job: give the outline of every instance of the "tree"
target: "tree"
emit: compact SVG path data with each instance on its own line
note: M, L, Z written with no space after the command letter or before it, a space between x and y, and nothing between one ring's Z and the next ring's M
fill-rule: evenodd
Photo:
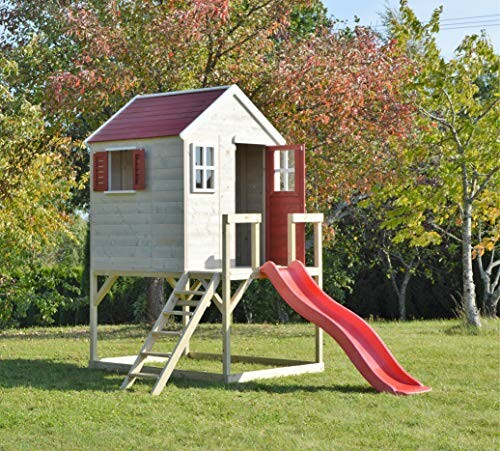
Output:
M274 84L275 88L271 97L269 109L281 130L285 130L290 142L305 142L308 150L306 163L308 174L308 203L312 208L327 212L334 209L337 202L354 202L368 192L373 185L392 176L391 166L407 136L413 108L405 99L402 91L408 78L413 72L411 62L392 42L385 44L369 29L358 27L352 31L334 31L330 28L321 30L308 38L299 42L289 42L282 55Z
M74 175L67 164L68 140L57 136L49 136L46 131L42 115L39 108L32 105L11 87L17 73L17 64L0 57L0 247L2 254L0 261L0 298L3 304L0 313L0 324L8 324L16 307L13 303L11 294L17 289L17 278L13 275L28 270L42 255L57 246L60 236L71 234L69 228L71 221L68 204L74 184Z
M73 138L73 159L81 169L85 168L87 155L77 144L135 94L234 83L238 83L277 126L286 133L289 142L305 142L308 147L308 202L311 207L329 212L336 202L362 195L377 181L390 177L389 164L398 152L398 143L406 136L412 108L401 96L403 81L413 72L410 62L394 43L385 44L370 30L362 28L337 32L326 17L324 8L318 0L209 1L205 0L176 1L110 2L101 0L67 1L54 0L40 1L15 0L3 13L2 23L8 31L8 39L0 40L2 48L14 57L26 60L18 89L26 93L37 92L53 130ZM27 58L20 56L27 48L34 57ZM86 200L82 198L77 201L84 205Z
M251 96L264 87L267 75L273 66L279 41L288 33L299 36L306 35L326 21L325 10L319 1L290 0L286 2L275 0L248 1L200 0L159 2L150 0L142 2L109 2L97 0L59 2L55 0L36 2L17 0L0 8L3 24L8 32L0 45L14 57L22 59L24 72L19 81L18 90L33 93L42 98L44 109L54 129L71 137L77 150L71 158L78 165L81 179L85 181L88 164L87 154L81 152L80 142L135 94L193 88L239 82ZM156 317L163 301L163 280L148 279L148 292L149 317ZM78 196L76 204L86 206L87 196Z
M398 183L387 185L383 191L387 197L396 199L395 207L385 225L389 228L402 227L396 236L396 241L408 240L409 244L423 246L440 242L443 233L461 242L462 278L462 294L463 306L468 323L477 327L481 325L476 302L475 284L473 278L473 226L475 218L486 212L479 209L491 191L497 191L500 183L499 173L498 132L498 93L490 91L490 95L484 96L480 92L484 79L489 78L496 91L498 84L499 57L495 54L491 44L485 35L466 37L456 51L453 59L446 61L441 57L435 43L435 34L438 30L440 9L436 10L428 24L422 24L407 5L403 0L398 15L389 14L388 19L389 32L419 64L419 71L407 88L418 112L415 118L419 130L412 145L403 152L400 167L403 177L398 178ZM448 230L453 221L460 228L460 236L456 236Z
M39 109L28 102L11 88L11 82L17 71L17 65L0 57L0 150L0 248L5 249L0 264L0 269L7 271L19 264L28 256L35 256L42 249L52 245L52 238L54 234L67 228L69 219L67 205L74 182L71 172L66 165L67 140L58 136L51 137L46 134L43 118Z

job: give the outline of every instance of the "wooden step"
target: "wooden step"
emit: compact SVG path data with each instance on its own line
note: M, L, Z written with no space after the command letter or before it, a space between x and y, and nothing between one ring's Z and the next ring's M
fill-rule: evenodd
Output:
M160 331L152 331L151 334L154 335L160 335L175 336L179 336L182 334L182 330L176 331L170 331L162 330Z
M140 353L145 356L164 357L168 358L169 357L171 356L171 353L165 353L148 351L144 351Z
M184 307L182 306L196 307L199 305L199 301L189 301L179 300L178 302L177 300L176 306L179 306Z
M141 372L137 372L139 373L130 373L129 376L132 377L146 378L153 379L158 379L159 377L159 375L157 374Z
M206 293L203 291L183 290L175 290L174 293L177 296L202 296Z
M162 311L163 315L169 315L186 316L191 316L195 313L194 312L184 311L172 310L168 310L166 311Z

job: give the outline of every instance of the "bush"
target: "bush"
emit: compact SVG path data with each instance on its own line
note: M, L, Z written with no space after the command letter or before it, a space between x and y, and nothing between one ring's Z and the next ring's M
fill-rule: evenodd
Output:
M81 267L70 267L59 265L60 266L32 268L28 271L19 272L9 276L5 276L2 280L2 289L0 293L0 300L3 307L0 312L0 327L44 325L51 325L55 323L58 312L69 310L74 311L82 307L84 301L80 289Z

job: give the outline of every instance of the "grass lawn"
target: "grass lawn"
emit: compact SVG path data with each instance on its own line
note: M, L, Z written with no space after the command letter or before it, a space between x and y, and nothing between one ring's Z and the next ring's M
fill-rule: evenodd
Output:
M498 320L487 322L484 331L477 335L471 334L456 321L419 321L407 323L374 322L373 326L409 373L433 388L432 392L418 396L398 397L375 392L356 371L342 351L330 337L325 337L326 372L228 386L181 380L171 380L160 397L149 397L151 381L137 382L129 392L119 391L122 375L86 369L88 354L88 332L84 327L13 330L0 332L0 450L21 449L135 449L278 449L469 449L485 450L499 448L499 402L500 357ZM308 359L313 355L312 326L305 324L287 325L235 325L234 330L234 353ZM106 326L100 328L100 355L107 356L132 354L138 351L147 330L141 326ZM220 352L219 328L215 325L202 325L192 341L192 350ZM220 362L186 361L180 367L220 371ZM253 368L248 365L239 364L234 371Z

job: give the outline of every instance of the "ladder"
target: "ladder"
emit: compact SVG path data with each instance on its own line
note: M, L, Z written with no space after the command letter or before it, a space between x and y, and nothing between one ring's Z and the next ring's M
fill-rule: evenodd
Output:
M179 279L166 304L147 337L135 361L131 367L128 374L122 384L120 389L128 389L133 385L137 378L157 379L151 393L153 395L159 395L164 388L186 348L205 311L209 306L219 284L220 280L220 274L214 272L207 284L207 279L198 279L192 290L186 289L190 279L189 273L185 271ZM171 353L152 352L153 347L160 337L178 335L178 341ZM148 356L157 357L167 357L165 365L160 374L141 372ZM169 318L174 315L183 317L183 328L179 331L164 330ZM179 311L176 307L183 307ZM193 312L190 307L195 307ZM197 301L192 299L199 298Z

